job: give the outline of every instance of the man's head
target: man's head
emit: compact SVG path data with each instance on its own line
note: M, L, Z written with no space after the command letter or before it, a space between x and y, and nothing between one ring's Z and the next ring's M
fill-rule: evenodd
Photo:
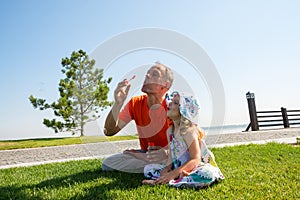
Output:
M157 62L147 71L145 79L143 84L142 91L148 94L165 94L169 89L172 85L174 77L171 69L165 65L162 64L158 62Z

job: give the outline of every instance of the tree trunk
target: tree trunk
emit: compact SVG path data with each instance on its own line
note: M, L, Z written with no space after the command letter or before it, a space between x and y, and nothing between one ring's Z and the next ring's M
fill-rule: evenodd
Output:
M84 113L83 109L83 105L81 103L80 108L81 112L80 115L80 119L81 117L80 122L80 137L83 137L84 135L84 124L83 119L84 121L83 114L84 116L83 111Z
M84 136L84 127L82 122L81 124L80 133L80 137Z

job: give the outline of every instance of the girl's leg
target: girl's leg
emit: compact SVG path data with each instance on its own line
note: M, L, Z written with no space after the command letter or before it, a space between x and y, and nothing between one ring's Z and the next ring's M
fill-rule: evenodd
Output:
M160 173L161 171L164 167L164 165L160 164L149 164L145 166L144 170L144 174L146 178L150 179L155 180L160 177Z
M209 164L205 164L200 166L196 168L187 176L185 176L176 180L173 180L169 182L170 187L171 186L180 187L190 187L201 188L206 187L217 181L224 179L224 175L220 172L219 168L213 166Z

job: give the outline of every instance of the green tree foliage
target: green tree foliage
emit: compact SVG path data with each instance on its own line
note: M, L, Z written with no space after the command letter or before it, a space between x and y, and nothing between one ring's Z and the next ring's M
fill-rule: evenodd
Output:
M65 77L66 78L60 80L58 88L60 97L57 101L50 104L44 99L36 98L30 95L29 99L34 108L37 108L41 110L52 109L56 118L52 120L48 119L44 119L43 124L55 131L55 133L62 131L70 131L74 134L79 131L82 137L84 134L84 127L87 122L93 121L100 117L98 111L106 108L112 105L112 102L106 100L109 90L108 84L112 81L111 77L106 80L103 80L103 69L94 68L95 60L89 60L87 53L80 49L78 52L73 52L70 58L63 58L61 63L63 69L61 70Z

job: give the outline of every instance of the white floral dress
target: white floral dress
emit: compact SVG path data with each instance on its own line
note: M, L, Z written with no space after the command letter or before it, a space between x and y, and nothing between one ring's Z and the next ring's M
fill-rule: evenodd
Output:
M214 156L211 151L209 151L204 141L205 140L201 140L199 145L201 150L201 164L192 170L189 175L184 177L169 181L169 186L182 187L191 187L202 188L224 179L224 177L217 165L215 161ZM188 146L185 141L183 136L180 134L176 134L176 138L173 132L168 134L170 143L169 142L170 148L170 154L172 159L173 169L178 168L190 159L190 155L188 150ZM154 180L160 177L160 171L166 166L163 164L147 164L144 169L144 174L146 177Z

